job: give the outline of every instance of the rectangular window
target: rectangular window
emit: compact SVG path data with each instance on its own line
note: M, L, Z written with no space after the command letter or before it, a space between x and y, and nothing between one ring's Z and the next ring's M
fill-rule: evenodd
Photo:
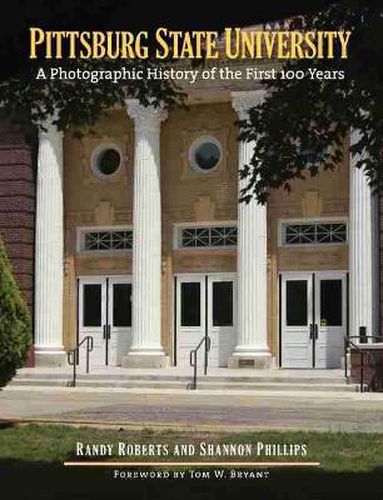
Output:
M128 250L132 249L133 239L133 230L101 230L99 231L87 231L82 234L81 250L87 251Z
M215 226L213 227L197 227L181 228L179 235L179 246L182 248L192 248L215 247L235 247L237 244L237 226Z
M101 284L85 284L83 287L83 327L97 327L101 326L101 304L102 288Z
M282 228L282 244L285 245L334 244L341 244L347 242L347 226L346 222L315 222L311 223L283 223Z
M217 281L212 283L213 289L213 326L233 326L233 281L225 281L219 282Z
M286 282L286 326L306 326L308 322L307 313L307 280L291 280Z
M338 279L320 280L320 318L321 326L342 326L342 280Z
M131 323L132 318L131 314L132 304L131 300L132 290L132 285L129 283L122 283L118 284L113 284L113 326L118 327L131 327L132 321Z
M201 326L201 287L199 282L185 282L181 284L181 326Z

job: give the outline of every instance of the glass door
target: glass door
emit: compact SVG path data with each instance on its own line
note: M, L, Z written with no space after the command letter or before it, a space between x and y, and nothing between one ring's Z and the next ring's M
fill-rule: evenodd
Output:
M110 324L109 355L109 363L113 365L120 365L124 355L126 355L131 345L132 335L131 329L132 325L132 286L131 279L126 277L109 277L109 320Z
M313 365L313 338L314 334L313 317L313 300L312 291L313 275L308 273L286 273L282 276L281 285L282 289L281 297L282 301L281 308L282 341L282 366L288 368L311 368Z
M93 338L94 348L91 354L91 365L121 365L122 356L126 355L131 344L132 306L132 291L131 276L111 277L85 277L79 279L79 341L90 334ZM82 347L80 354L80 361L85 358Z
M330 271L322 271L312 273L292 272L282 273L281 281L281 366L288 368L340 368L346 330L347 303L346 298L347 276L346 272Z
M236 302L236 287L235 279L232 274L208 275L208 333L211 340L211 350L209 354L209 366L227 366L228 359L232 354L236 344L236 310L235 306Z
M346 277L345 273L337 273L332 271L316 273L316 305L315 309L316 313L316 322L315 349L314 354L315 358L314 363L316 368L340 368L344 347L344 336L346 332Z
M107 348L107 340L105 328L107 319L106 296L107 283L105 278L99 277L80 278L79 287L79 343L85 337L89 335L93 337L94 348L91 354L91 363L97 365L102 365L106 364ZM80 351L80 364L85 358L85 351L83 346Z
M176 321L176 332L175 336L176 350L176 366L190 366L190 350L195 349L205 335L209 335L211 342L211 347L208 357L208 367L227 366L228 359L235 347L236 339L236 286L235 275L231 273L223 274L214 273L207 275L181 275L176 277L176 307L175 311ZM203 346L198 352L198 366L204 366L205 350Z
M205 277L200 275L184 275L177 278L176 297L176 362L177 366L190 366L190 351L196 347L205 334L206 325L205 308L205 295L206 291L205 284ZM200 349L198 353L198 365L203 366L204 349Z

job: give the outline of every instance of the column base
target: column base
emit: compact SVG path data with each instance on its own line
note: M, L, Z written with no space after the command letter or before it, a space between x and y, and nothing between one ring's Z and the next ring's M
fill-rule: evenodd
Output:
M169 366L170 362L169 357L160 351L158 352L137 351L135 352L129 352L126 356L122 358L121 366L124 368L165 368Z
M242 350L234 351L233 355L228 359L228 368L243 368L266 369L270 369L275 367L275 360L272 356L268 349L263 349L258 351L254 350Z
M62 349L54 349L50 350L46 349L47 350L41 349L35 349L34 357L34 361L35 367L51 367L55 368L67 366L67 356L66 352Z

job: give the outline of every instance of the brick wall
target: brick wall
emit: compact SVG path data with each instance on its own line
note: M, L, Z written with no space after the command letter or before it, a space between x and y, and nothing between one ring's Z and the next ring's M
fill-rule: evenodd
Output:
M0 121L0 234L5 243L8 255L12 263L13 269L22 291L32 312L33 298L34 241L35 189L34 157L31 146L27 144L23 130L20 126L10 124L4 121Z
M371 349L363 348L364 355L363 358L363 382L370 387L370 391L383 392L383 349ZM361 374L362 358L360 352L353 348L351 350L351 381L354 383L361 383Z

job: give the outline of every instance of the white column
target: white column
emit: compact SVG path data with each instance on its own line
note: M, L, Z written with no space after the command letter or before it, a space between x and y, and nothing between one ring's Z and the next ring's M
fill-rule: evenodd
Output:
M254 197L248 204L240 202L238 212L238 255L237 259L238 283L238 334L237 345L229 362L229 367L250 366L257 368L269 368L272 360L267 341L267 217L266 206L259 204ZM232 92L232 104L238 115L240 120L245 120L249 109L262 101L265 91L259 90L250 92ZM254 146L254 142L239 142L239 171L250 161ZM239 180L239 191L246 184L246 180Z
M35 360L37 366L62 366L66 361L63 344L63 231L63 133L50 123L45 124L46 131L39 131L39 142L37 166L36 234L35 245Z
M350 156L350 210L349 233L349 264L350 288L349 299L350 335L359 335L359 327L365 326L367 330L367 335L379 335L379 315L378 311L379 303L379 284L378 209L378 194L373 194L363 170L354 167L359 158ZM351 145L359 141L359 130L352 130L351 135Z
M166 113L161 108L147 107L142 106L137 100L128 100L127 105L128 114L134 121L135 129L133 224L133 295L132 318L132 345L128 354L123 360L123 366L136 367L163 367L168 364L168 360L163 351L161 344L161 204L160 181L160 124L166 117Z

